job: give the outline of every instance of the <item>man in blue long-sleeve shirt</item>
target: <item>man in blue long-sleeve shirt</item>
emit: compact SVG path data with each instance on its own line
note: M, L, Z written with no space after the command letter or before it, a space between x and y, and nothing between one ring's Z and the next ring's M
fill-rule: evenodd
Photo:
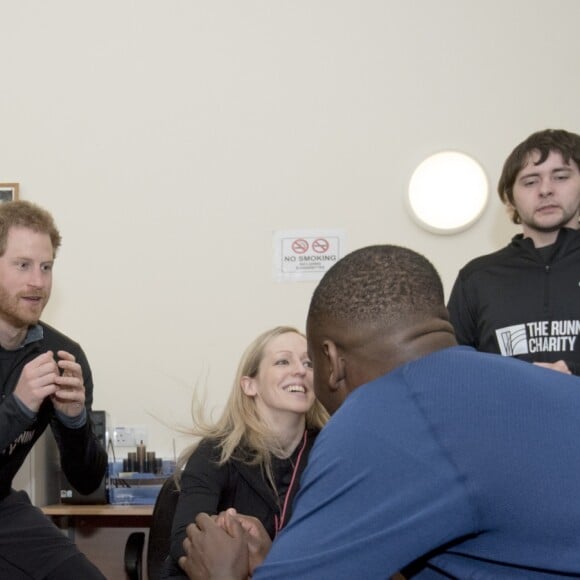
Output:
M264 552L257 523L242 516L222 515L217 522L201 514L189 528L182 564L192 578L252 578L349 579L386 578L400 570L407 578L580 578L580 500L577 489L580 478L580 391L577 378L516 360L457 346L444 304L443 291L438 274L426 259L408 249L392 246L373 246L350 253L326 273L313 295L308 316L307 333L317 396L333 415L312 449L288 527L276 538L262 565L254 569Z

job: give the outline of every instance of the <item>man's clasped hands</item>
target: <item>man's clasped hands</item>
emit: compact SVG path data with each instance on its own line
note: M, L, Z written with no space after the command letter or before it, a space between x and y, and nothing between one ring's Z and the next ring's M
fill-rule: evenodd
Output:
M205 513L199 513L194 522L187 527L187 536L183 543L186 556L180 558L179 564L191 580L198 580L216 578L246 579L252 576L254 569L262 563L270 549L272 542L261 522L255 517L238 514L235 509L231 508L212 517Z

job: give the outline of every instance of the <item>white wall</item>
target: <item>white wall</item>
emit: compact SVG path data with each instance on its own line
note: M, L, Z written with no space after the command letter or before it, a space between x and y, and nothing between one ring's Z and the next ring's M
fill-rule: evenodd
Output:
M91 361L96 381L95 408L108 410L116 424L146 424L150 431L149 447L166 456L186 442L167 426L188 425L191 391L196 381L208 386L210 407L223 402L242 348L259 332L280 322L303 326L313 283L280 284L272 279L272 231L293 228L344 228L349 250L373 243L398 243L425 253L441 271L448 292L459 267L472 257L499 248L515 233L495 196L482 219L468 232L446 237L422 232L405 213L403 197L411 172L428 154L444 149L462 150L480 160L494 188L504 159L517 143L535 130L551 127L580 131L578 70L580 3L574 0L403 1L377 0L186 0L18 1L0 0L2 31L0 110L0 181L19 181L22 196L53 211L65 239L56 265L53 298L43 318L81 342Z

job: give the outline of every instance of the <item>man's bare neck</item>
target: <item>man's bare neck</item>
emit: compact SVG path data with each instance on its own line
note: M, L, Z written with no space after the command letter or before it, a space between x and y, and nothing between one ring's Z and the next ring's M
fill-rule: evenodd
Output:
M13 350L19 347L23 342L29 327L16 328L13 326L0 319L0 346L6 350Z
M554 244L556 241L559 233L562 228L557 229L553 231L541 231L523 227L523 236L532 240L535 248L542 248ZM574 223L563 226L569 229L580 229L580 223Z
M558 231L554 232L544 233L546 232L535 232L532 234L524 232L524 237L531 239L533 243L535 248L542 248L551 245L555 243L558 235Z

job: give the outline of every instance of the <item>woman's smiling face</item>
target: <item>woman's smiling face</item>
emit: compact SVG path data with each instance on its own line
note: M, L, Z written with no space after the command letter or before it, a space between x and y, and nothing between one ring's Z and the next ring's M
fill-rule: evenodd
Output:
M251 397L255 397L258 412L263 419L273 419L281 413L305 414L314 403L313 379L312 364L307 353L306 339L298 333L288 332L272 338L265 346L257 375L253 377L242 377L242 384L245 394Z

